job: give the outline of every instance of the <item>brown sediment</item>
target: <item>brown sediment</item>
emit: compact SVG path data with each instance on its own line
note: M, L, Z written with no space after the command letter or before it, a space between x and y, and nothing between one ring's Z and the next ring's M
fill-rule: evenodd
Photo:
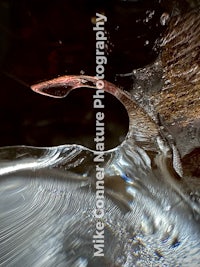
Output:
M164 84L161 92L157 93L151 98L156 99L156 110L163 118L166 123L169 124L173 122L179 122L182 126L186 126L188 123L200 118L200 9L195 9L186 14L172 18L165 36L162 41L162 46L161 59L163 67L163 76Z
M183 157L182 161L183 165L183 169L184 173L188 176L191 176L200 178L200 148L197 148L185 156Z

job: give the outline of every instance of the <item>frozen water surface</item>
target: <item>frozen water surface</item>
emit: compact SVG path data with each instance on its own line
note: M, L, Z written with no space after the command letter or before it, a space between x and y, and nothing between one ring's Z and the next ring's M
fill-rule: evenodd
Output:
M104 153L104 163L98 165L104 168L105 202L105 214L102 220L105 226L104 232L105 240L104 257L94 257L93 236L95 232L96 218L94 214L96 193L95 188L96 165L94 161L94 151L75 145L61 146L50 148L16 147L1 148L0 152L1 178L0 197L1 221L0 236L1 240L0 255L0 266L7 266L171 266L199 266L200 240L199 216L200 210L198 196L191 199L187 186L182 178L182 169L178 152L175 147L164 139L158 126L142 109L138 107L130 95L122 91L112 84L105 82L105 90L113 94L126 106L129 116L129 131L126 138L121 145ZM52 96L63 97L71 90L83 86L95 87L96 78L85 76L65 76L33 86L32 89L40 93ZM56 91L55 85L59 86L64 85L61 91Z
M68 267L93 267L103 266L144 267L148 266L157 267L200 267L200 186L190 187L184 169L183 162L181 157L187 155L188 149L183 150L183 144L179 143L177 147L172 136L165 134L168 127L176 133L179 129L165 116L166 106L160 109L163 116L164 128L158 126L158 119L148 98L141 98L139 91L146 85L154 87L149 94L156 94L162 88L162 92L168 92L169 86L173 89L174 81L166 86L166 64L163 77L161 57L155 64L147 68L149 76L144 76L144 70L139 70L135 73L140 81L136 86L134 99L128 94L120 90L110 83L106 83L106 90L116 96L126 106L129 116L129 131L126 138L120 146L104 153L104 161L101 165L105 171L105 214L103 218L105 242L104 257L94 257L93 237L96 227L96 219L93 212L95 208L95 182L96 166L94 162L94 151L78 145L67 145L50 148L21 147L5 147L0 150L0 266L5 267L45 267ZM95 78L84 76L64 76L49 82L42 83L32 87L37 92L55 97L65 97L70 90L83 86L94 87ZM193 65L191 77L194 84L194 91L198 83L199 68ZM172 78L176 79L175 70L171 68ZM199 132L194 130L195 139ZM173 61L171 66L178 66ZM188 122L183 126L188 129ZM200 144L196 140L195 147ZM185 75L189 73L185 70Z
M199 215L199 205L194 204L187 196L180 194L175 178L166 170L165 155L152 154L150 158L145 150L128 142L126 142L119 147L105 154L105 215L103 219L105 226L105 257L93 257L93 248L92 237L94 233L96 220L93 212L95 208L95 167L93 161L93 152L80 146L64 146L48 149L30 148L24 147L2 148L0 152L1 160L0 213L0 220L1 224L0 233L1 244L0 249L0 266L117 266L199 266L200 240ZM157 166L152 167L154 159L158 156Z

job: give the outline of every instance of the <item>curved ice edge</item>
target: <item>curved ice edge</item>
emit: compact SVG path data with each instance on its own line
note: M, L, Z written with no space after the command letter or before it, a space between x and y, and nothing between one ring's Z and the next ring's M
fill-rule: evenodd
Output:
M67 153L75 153L77 157L81 152L85 152L91 154L91 156L98 151L93 150L81 145L73 144L69 144L67 145L62 145L50 147L38 147L21 145L0 147L0 175L3 175L20 170L27 169L37 169L47 167L52 167L57 166L63 161L65 156L65 162L67 157ZM102 152L104 155L109 154L115 151L120 147L121 147L123 143L117 147Z

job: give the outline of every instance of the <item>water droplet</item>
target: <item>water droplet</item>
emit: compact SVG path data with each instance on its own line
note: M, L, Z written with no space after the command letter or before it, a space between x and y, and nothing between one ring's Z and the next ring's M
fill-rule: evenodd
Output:
M170 211L171 207L170 205L169 205L165 207L165 211Z
M162 14L160 18L160 22L162 26L164 26L168 24L170 18L169 14L165 12L165 13Z
M85 73L84 69L83 71L82 69L80 72L81 75L84 75Z

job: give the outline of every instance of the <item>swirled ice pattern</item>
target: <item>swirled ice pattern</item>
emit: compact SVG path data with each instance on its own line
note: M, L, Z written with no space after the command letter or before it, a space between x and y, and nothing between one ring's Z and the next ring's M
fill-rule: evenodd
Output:
M157 162L157 166L153 166L152 159L156 157L156 151L149 154L143 149L129 141L114 149L105 153L103 166L105 170L105 215L103 219L105 226L105 240L104 257L94 257L92 238L96 228L96 221L93 211L95 207L95 168L93 152L81 146L69 145L50 148L16 147L0 148L0 155L0 266L11 267L42 267L46 266L51 267L93 267L120 266L129 267L138 266L169 267L200 266L200 223L198 208L194 209L193 204L188 201L167 180L168 175L161 157Z
M122 102L127 109L129 117L129 132L125 141L119 146L114 149L104 153L104 161L100 166L104 168L105 202L105 213L102 220L105 226L104 233L104 257L94 257L93 236L96 231L96 218L94 213L96 202L96 165L94 161L94 152L81 146L75 145L67 145L49 148L19 147L5 147L0 149L0 267L152 267L200 267L200 191L198 177L187 177L193 172L185 172L179 154L183 156L188 153L188 143L194 143L193 135L198 137L198 130L190 129L189 134L179 136L179 142L175 142L171 138L164 138L164 131L147 114L154 116L154 109L149 103L149 94L145 99L140 88L146 85L155 91L161 88L162 67L157 61L150 69L149 76L146 71L140 70L135 73L140 82L136 88L134 96L137 102L129 95L110 83L105 82L105 91L112 93ZM166 63L166 73L171 75L171 90L176 89L184 98L180 106L178 101L177 118L183 106L186 112L191 104L190 100L198 100L199 79L192 79L193 83L186 83L187 79L183 78L182 83L180 76L191 74L198 75L199 71L196 60L192 66L189 59L193 53L187 53L193 50L196 56L199 31L198 25L199 11L182 18L184 27L178 27L178 32L182 33L183 29L187 30L186 39L178 38L178 49L174 49L174 41L165 50L163 62L172 62L170 51L177 54L176 61L170 65ZM85 86L96 88L96 81L94 77L84 76L64 76L32 86L33 90L42 94L61 98L67 95L70 90ZM167 118L170 113L168 106L175 108L174 97L171 93L165 96L160 109ZM179 57L183 50L180 40L187 43L188 37L193 36L186 47L187 57ZM189 114L189 118L198 113L198 101L193 103L195 108ZM179 145L182 149L177 150L175 143ZM187 25L192 27L189 35ZM196 164L196 157L190 162ZM182 65L186 68L182 74ZM184 65L186 58L189 63ZM173 30L171 35L176 37ZM185 139L190 140L186 145ZM174 132L180 130L175 127ZM144 108L139 108L138 103Z

